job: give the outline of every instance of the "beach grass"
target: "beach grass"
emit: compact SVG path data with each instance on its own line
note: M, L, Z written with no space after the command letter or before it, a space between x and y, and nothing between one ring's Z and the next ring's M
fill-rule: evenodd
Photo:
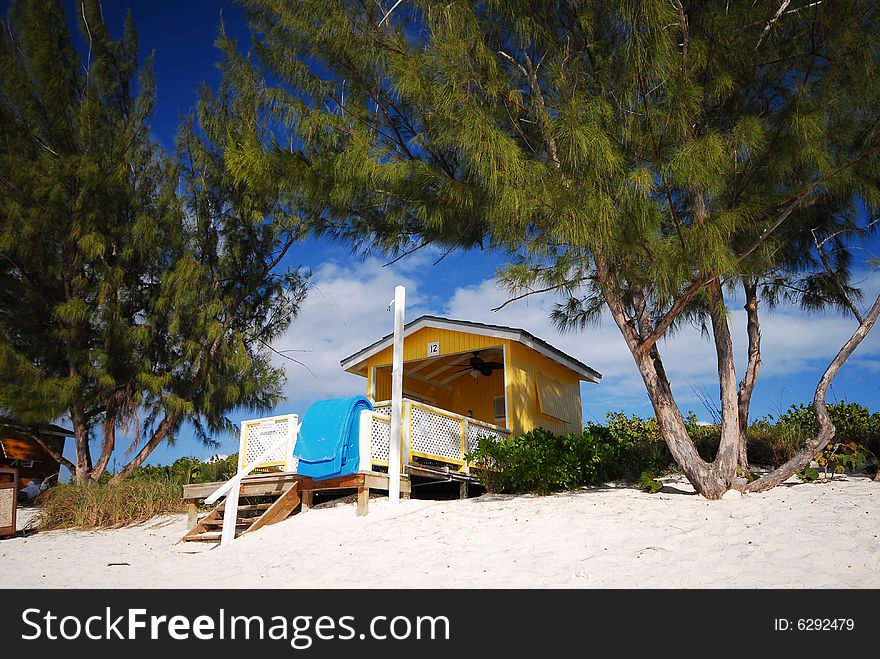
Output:
M185 512L186 505L182 498L181 485L168 480L152 479L130 479L117 483L100 483L88 485L60 484L47 491L43 498L44 506L39 516L39 530L50 530L71 528L81 530L101 528L116 528L143 523L159 515Z

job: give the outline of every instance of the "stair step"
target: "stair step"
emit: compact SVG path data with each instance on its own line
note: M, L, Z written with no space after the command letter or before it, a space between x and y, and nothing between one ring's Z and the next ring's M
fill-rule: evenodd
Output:
M184 539L187 541L210 542L219 542L222 534L219 532L207 532L199 534L185 537Z
M269 524L273 524L287 517L300 502L297 483L294 481L294 487L282 492L261 496L272 501L264 503L246 503L248 498L243 497L244 501L236 508L237 512L235 528L235 537ZM219 504L205 517L199 520L200 533L189 532L182 540L189 542L220 543L222 539L222 530L226 505L226 499Z
M207 542L212 542L219 543L221 540L222 532L203 532L203 533L183 538L184 541ZM236 538L240 536L242 532L237 529L235 536Z
M239 518L236 524L237 527L247 527L251 526L254 521L259 518L255 517L250 518ZM201 523L207 527L222 527L224 520L220 519L215 520L207 520Z
M263 511L269 508L273 504L269 503L262 503L258 504L247 504L238 506L238 511Z
M239 511L239 518L256 519L266 512L262 510ZM225 515L225 511L220 509L217 513L218 518L222 519Z

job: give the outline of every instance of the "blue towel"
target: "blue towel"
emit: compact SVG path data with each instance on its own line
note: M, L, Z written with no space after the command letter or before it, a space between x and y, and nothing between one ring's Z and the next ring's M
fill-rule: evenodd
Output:
M373 410L372 404L363 396L355 396L346 398L317 401L309 407L303 420L293 455L299 459L298 474L319 480L338 477L357 473L359 466L359 419L361 410Z

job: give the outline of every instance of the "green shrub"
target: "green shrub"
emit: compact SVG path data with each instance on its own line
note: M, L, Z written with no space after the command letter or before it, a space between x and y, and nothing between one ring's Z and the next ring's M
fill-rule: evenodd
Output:
M747 447L749 463L775 468L789 460L803 447L806 440L815 435L818 430L811 405L791 405L788 411L776 418L771 414L751 424L747 432L748 443ZM860 405L849 403L836 403L828 406L830 416L836 428L834 442L839 443L854 442L867 449L868 455L877 456L880 445L880 414L871 412ZM701 457L708 461L714 460L720 441L720 426L716 424L698 424L695 415L691 414L687 419L687 429Z
M869 456L869 451L862 445L854 441L844 441L842 442L831 442L817 455L814 461L817 467L822 469L822 481L828 481L836 474L842 474L847 470L854 471L865 467ZM796 474L800 479L806 482L813 482L819 480L819 471L811 465Z
M834 441L838 443L855 442L863 446L876 456L880 454L880 413L872 412L863 406L853 403L840 402L828 405L828 413L836 429ZM777 426L788 426L801 438L801 443L807 438L815 435L818 430L813 411L811 406L802 404L793 406L777 420Z
M142 523L158 515L185 512L186 505L182 498L182 489L179 483L153 478L124 479L121 483L99 483L88 485L60 484L48 490L44 495L44 505L39 518L39 530L67 528L84 529L113 528Z
M542 494L620 479L637 480L643 471L663 471L671 465L671 459L657 429L650 422L614 414L608 427L592 425L580 434L557 435L543 429L536 429L519 437L500 440L492 438L480 438L476 450L468 456L483 484L492 492L534 492Z
M587 431L580 435L571 434L563 436L557 435L543 429L537 429L519 437L501 440L487 437L481 437L473 454L468 456L470 462L481 467L482 479L488 490L499 492L515 492L534 491L540 494L546 494L557 489L572 489L597 477L600 463L611 451L610 444L598 435Z
M172 482L182 485L225 481L232 477L237 471L238 463L238 453L222 458L214 458L203 462L194 457L184 457L177 460L171 465L145 465L134 471L129 478L136 480L155 480Z
M660 435L659 427L655 418L644 420L636 416L629 417L619 412L609 412L606 416L606 423L605 427L594 424L587 426L590 431L598 433L605 432L615 445L615 454L616 462L611 469L614 477L634 481L638 479L643 471L661 472L667 470L673 463L672 457L665 442Z
M641 474L638 485L640 489L653 494L659 492L663 486L662 482L656 479L653 473L654 472L646 471Z
M543 429L537 429L516 438L502 440L481 438L475 451L468 456L485 486L495 492L536 492L541 494L619 479L635 482L648 491L658 491L658 482L653 476L676 466L654 418L646 419L617 412L607 413L605 425L590 423L582 434L556 435ZM822 467L838 473L844 469L858 469L865 466L868 458L876 459L878 452L871 447L880 445L880 415L855 404L839 403L829 405L829 413L838 430L834 442L817 459ZM771 415L754 423L748 429L748 454L751 464L777 467L792 457L817 430L812 409L804 405L793 406L776 420ZM709 462L715 459L720 441L720 425L700 423L691 412L686 419L687 430L701 457ZM798 475L806 480L819 478L818 472L808 468Z
M792 458L803 445L805 438L799 430L784 424L771 424L772 416L750 424L747 435L748 441L747 450L750 464L769 466L775 468Z
M800 471L795 474L798 478L805 482L816 482L819 478L819 472L815 468L811 467L807 467Z
M811 405L793 405L784 413L777 418L770 415L750 425L748 433L748 454L751 463L777 467L793 457L803 446L806 440L814 436L819 431ZM843 451L836 445L849 446L853 444L858 445L866 454L865 458L880 455L880 414L871 412L866 408L857 404L843 402L828 405L829 415L836 428L834 439L829 449L847 456L850 449ZM840 465L848 469L856 469L865 466L858 461L850 463L844 457ZM819 477L811 478L812 474L805 470L806 480L814 480Z

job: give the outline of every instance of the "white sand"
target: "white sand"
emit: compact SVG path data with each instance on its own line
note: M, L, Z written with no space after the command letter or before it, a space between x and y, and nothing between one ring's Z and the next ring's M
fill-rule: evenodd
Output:
M168 517L138 527L95 532L48 532L0 541L0 562L4 567L4 588L62 587L196 588L201 587L382 587L771 588L880 588L880 483L853 476L833 483L785 485L765 493L711 502L695 495L683 479L671 479L662 493L652 495L628 488L596 488L546 497L486 495L463 501L406 500L394 511L384 498L372 500L368 517L357 518L353 504L325 505L239 539L226 549L177 542L185 531L185 516Z

